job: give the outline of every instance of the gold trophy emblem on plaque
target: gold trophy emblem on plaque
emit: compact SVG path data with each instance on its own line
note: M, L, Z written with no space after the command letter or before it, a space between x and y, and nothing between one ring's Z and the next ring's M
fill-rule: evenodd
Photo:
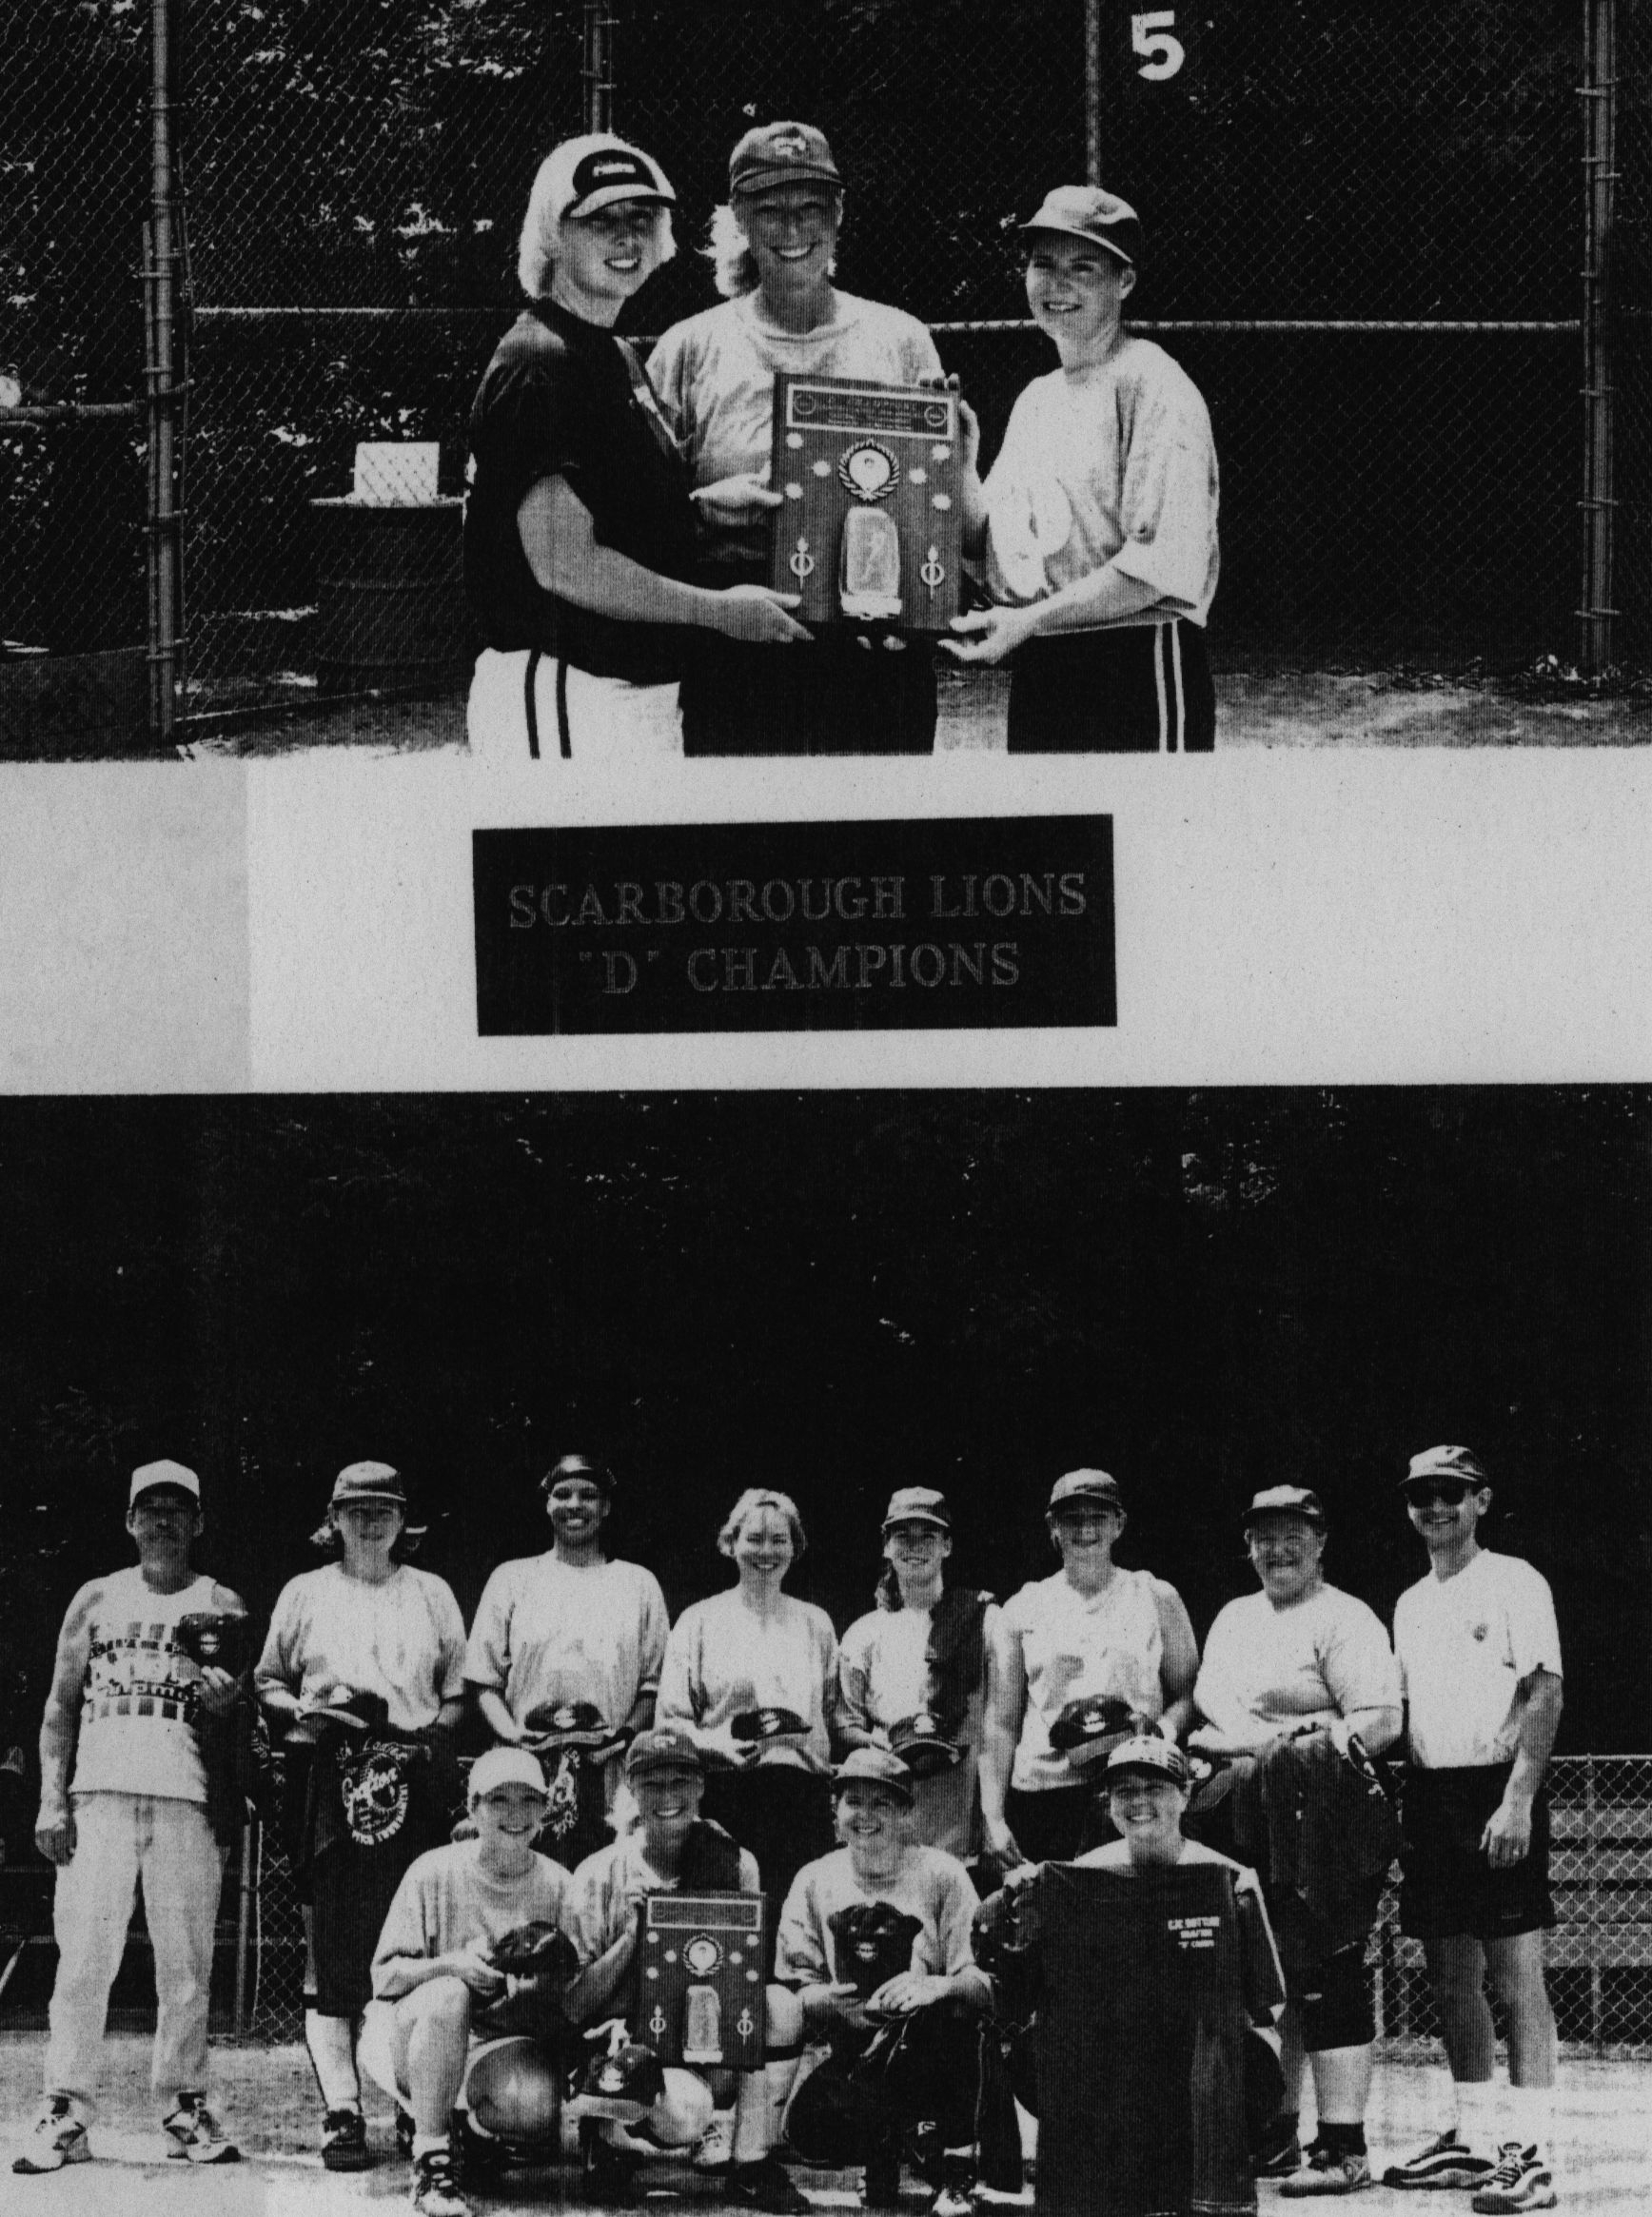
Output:
M955 497L960 427L956 396L948 390L782 375L776 378L771 483L783 495L774 518L771 584L800 596L799 616L811 625L872 625L891 633L934 634L946 631L959 605L960 519Z

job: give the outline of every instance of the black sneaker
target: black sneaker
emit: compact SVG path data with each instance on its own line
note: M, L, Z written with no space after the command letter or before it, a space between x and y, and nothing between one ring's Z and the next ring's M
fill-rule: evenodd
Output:
M1515 2142L1502 2145L1496 2167L1480 2190L1474 2194L1471 2207L1485 2217L1501 2217L1501 2213L1556 2207L1557 2198L1551 2172L1535 2147Z
M472 2207L461 2191L457 2181L449 2149L442 2146L414 2159L410 2193L411 2205L418 2217L474 2217Z
M1250 2167L1253 2177L1277 2178L1288 2175L1301 2168L1304 2158L1298 2133L1298 2120L1294 2112L1271 2121L1253 2148Z
M600 2120L588 2118L580 2121L580 2133L583 2199L594 2206L612 2207L634 2207L639 2199L635 2180L633 2164L603 2136Z
M374 2157L368 2146L364 2117L359 2109L328 2109L324 2120L321 2149L324 2168L331 2171L360 2171L373 2167Z
M727 2198L735 2207L771 2213L771 2217L807 2217L814 2206L798 2189L778 2159L772 2154L758 2161L735 2165L729 2174Z

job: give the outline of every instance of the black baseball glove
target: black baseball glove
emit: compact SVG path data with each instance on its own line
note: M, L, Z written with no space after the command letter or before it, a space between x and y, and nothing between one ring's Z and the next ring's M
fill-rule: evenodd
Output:
M917 1919L884 1901L855 1903L836 1913L829 1920L838 1983L853 1985L859 1999L865 2000L889 1979L911 1969L913 1945L923 1930Z

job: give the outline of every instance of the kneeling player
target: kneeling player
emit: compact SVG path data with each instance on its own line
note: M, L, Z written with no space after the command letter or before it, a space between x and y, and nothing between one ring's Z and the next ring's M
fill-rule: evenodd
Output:
M449 2135L451 2113L461 2107L516 2136L556 2143L562 2058L535 2040L503 2037L508 1977L494 1958L502 1943L528 1924L560 1925L569 1878L560 1866L533 1851L532 1841L544 1818L546 1795L539 1762L521 1749L498 1747L478 1758L469 1780L469 1807L478 1836L423 1854L404 1874L386 1919L372 1964L374 1999L366 2011L359 2052L364 2067L413 2114L413 2206L422 2217L470 2217L469 2205L459 2190ZM483 2089L490 2087L509 2113L486 2116Z
M698 1816L705 1782L698 1751L686 1734L664 1728L639 1733L626 1753L626 1778L639 1809L639 1826L582 1862L575 1874L563 1919L583 1966L568 1995L571 2015L586 2026L628 2015L636 1986L639 1911L648 1895L663 1892L756 1893L760 1890L757 1861L723 1830ZM767 1996L769 2063L758 2072L703 2074L676 2064L649 2073L645 2093L627 2123L615 2116L586 2115L580 2127L585 2199L602 2206L627 2205L637 2198L632 2168L645 2148L693 2150L697 2169L728 2171L728 2198L738 2206L796 2217L811 2207L772 2154L773 2117L795 2074L802 2025L794 1996L772 1987Z
M779 1923L776 1975L797 1990L807 2034L830 2051L799 2087L787 2122L788 2139L805 2161L865 2167L864 2203L875 2209L898 2207L902 2155L911 2148L936 2188L935 2217L967 2217L975 2173L980 2017L991 2002L991 1984L972 1959L971 1925L979 1898L962 1864L946 1851L914 1843L908 1829L914 1796L907 1768L884 1749L856 1749L834 1774L838 1850L803 1867L793 1883Z

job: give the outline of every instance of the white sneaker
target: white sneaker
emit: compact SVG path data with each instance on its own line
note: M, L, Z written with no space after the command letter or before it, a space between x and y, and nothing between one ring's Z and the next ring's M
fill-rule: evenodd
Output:
M1512 2142L1502 2145L1493 2173L1472 2199L1471 2208L1491 2217L1499 2213L1555 2207L1557 2197L1550 2169L1534 2147Z
M70 2097L60 2095L48 2096L36 2119L24 2150L16 2156L11 2167L14 2174L36 2175L52 2172L69 2165L91 2160L91 2152L86 2128L74 2113Z
M168 2158L180 2158L195 2164L240 2161L239 2149L222 2133L202 2095L187 2094L181 2096L178 2108L163 2120L163 2130L168 2142Z
M734 2115L733 2110L716 2110L713 2115L712 2121L697 2146L692 2159L693 2168L701 2171L723 2171L731 2166L733 2157Z

